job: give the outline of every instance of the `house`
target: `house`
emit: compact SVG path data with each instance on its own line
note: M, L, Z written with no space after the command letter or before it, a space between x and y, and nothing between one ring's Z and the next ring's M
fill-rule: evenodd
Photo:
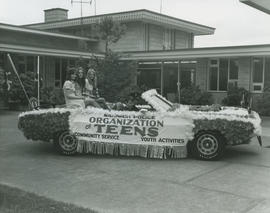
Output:
M9 68L6 54L11 52L19 72L36 70L36 58L40 55L40 71L44 81L44 86L52 86L56 88L61 88L65 79L66 66L75 65L75 60L81 58L90 59L94 56L102 57L104 48L104 42L97 40L93 28L94 24L101 21L103 17L108 16L114 20L123 23L127 26L126 34L117 42L110 46L111 50L123 53L122 60L135 60L138 64L136 81L138 85L145 85L149 88L155 88L164 96L173 101L177 101L177 83L180 82L181 89L194 84L198 85L201 89L212 93L216 103L220 103L225 96L229 84L237 85L257 94L261 93L270 80L270 45L257 45L222 47L194 48L194 36L214 34L214 28L176 18L147 10L138 10L107 14L80 18L68 19L67 10L60 8L45 10L45 22L19 26L0 24L0 67Z
M267 0L241 0L239 1L248 5L264 12L268 14L270 14L270 2Z

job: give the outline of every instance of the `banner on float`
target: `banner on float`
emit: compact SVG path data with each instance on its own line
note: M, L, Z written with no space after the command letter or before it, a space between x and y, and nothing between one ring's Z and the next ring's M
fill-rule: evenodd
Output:
M192 139L192 131L193 123L191 119L183 118L180 116L161 116L157 113L149 113L149 115L144 115L140 113L127 114L119 113L113 113L102 111L98 112L90 111L84 111L86 112L74 113L70 118L70 129L77 138L85 140L115 143L138 144L166 146L184 146L191 137Z

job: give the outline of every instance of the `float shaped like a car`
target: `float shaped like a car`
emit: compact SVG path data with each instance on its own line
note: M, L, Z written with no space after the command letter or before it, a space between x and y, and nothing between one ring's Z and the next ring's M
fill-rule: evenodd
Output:
M152 89L143 93L142 98L150 105L142 106L137 106L138 111L129 111L109 110L90 107L86 108L76 108L72 109L64 108L56 108L28 111L20 114L18 126L27 139L42 141L53 141L58 151L63 154L68 155L72 155L78 153L83 153L120 156L138 156L148 158L157 158L161 159L176 158L184 158L188 155L201 159L208 160L214 160L220 158L224 152L226 146L245 144L249 143L252 137L257 136L260 140L261 130L261 119L257 113L244 108L228 107L222 107L217 105L207 106L193 106L174 104L169 101Z

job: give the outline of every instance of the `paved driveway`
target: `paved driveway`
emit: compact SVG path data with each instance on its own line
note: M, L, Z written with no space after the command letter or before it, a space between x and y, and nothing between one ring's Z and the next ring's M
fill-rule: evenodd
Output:
M270 148L259 148L256 141L249 145L235 147L228 149L223 160L216 162L199 161L191 159L171 160L155 160L138 158L110 157L105 157L89 155L80 155L73 157L67 157L59 155L55 152L51 144L27 141L17 129L17 112L0 113L0 183L16 187L61 201L67 202L105 212L190 212L194 213L239 212L257 213L270 212ZM263 138L265 144L270 144L268 136ZM266 131L269 125L265 122Z

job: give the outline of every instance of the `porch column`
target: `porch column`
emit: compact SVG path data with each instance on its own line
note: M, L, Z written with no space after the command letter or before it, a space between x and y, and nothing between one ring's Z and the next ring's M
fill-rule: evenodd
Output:
M164 63L162 60L161 67L161 94L163 97L164 90L163 92L164 88Z
M180 92L180 85L181 87L180 82L180 76L181 68L180 70L181 60L178 60L178 70L177 79L178 77L177 82L177 86L178 100L179 105L180 103L180 95L181 97Z

